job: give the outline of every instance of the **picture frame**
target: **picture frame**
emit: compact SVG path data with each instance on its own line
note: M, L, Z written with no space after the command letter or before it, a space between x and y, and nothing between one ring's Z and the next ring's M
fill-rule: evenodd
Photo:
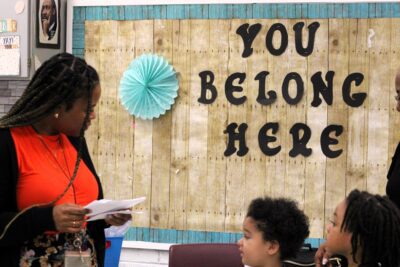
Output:
M60 49L60 33L61 29L60 18L60 0L36 0L37 7L36 14L36 46L39 48L47 48Z

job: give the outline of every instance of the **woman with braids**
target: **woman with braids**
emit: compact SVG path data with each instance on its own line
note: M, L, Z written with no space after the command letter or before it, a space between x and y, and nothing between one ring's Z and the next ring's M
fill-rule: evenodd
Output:
M4 117L0 119L0 267L15 266L103 266L105 245L104 228L108 225L121 225L130 219L130 215L116 214L95 222L85 222L88 211L82 207L93 201L103 197L101 185L89 155L83 133L90 125L90 121L95 118L94 108L100 97L101 89L97 72L83 60L67 53L63 53L52 57L38 69L21 97Z
M386 196L374 195L364 191L353 190L346 199L339 203L336 208L331 222L327 229L327 239L323 246L328 254L338 254L346 257L350 266L377 267L391 267L400 266L400 212L393 203ZM317 262L317 266L321 266L321 262Z

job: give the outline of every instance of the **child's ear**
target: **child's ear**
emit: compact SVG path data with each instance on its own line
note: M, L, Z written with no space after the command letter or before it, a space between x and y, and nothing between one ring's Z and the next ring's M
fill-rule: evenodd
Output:
M279 253L280 249L280 245L278 241L268 241L267 249L267 253L270 255L274 255L278 253Z

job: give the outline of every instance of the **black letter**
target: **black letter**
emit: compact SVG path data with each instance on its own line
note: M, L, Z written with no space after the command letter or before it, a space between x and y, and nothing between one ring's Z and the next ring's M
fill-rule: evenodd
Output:
M274 142L278 139L274 136L271 136L267 135L267 131L271 129L272 130L272 134L276 134L279 128L279 124L277 123L267 123L260 129L258 137L259 145L259 146L263 153L268 156L272 156L277 154L281 150L281 146L276 146L278 147L272 148L268 147L268 143Z
M321 134L321 138L320 140L321 146L322 152L323 150L324 155L330 158L335 158L341 155L341 154L343 150L342 149L335 151L331 150L328 146L338 144L338 140L333 138L330 138L329 136L331 132L335 132L335 136L337 137L341 135L343 131L343 126L339 125L330 125L325 128Z
M304 91L304 85L303 81L301 77L298 73L294 72L292 72L287 74L283 82L282 87L282 91L283 97L287 103L291 105L295 105L299 103L303 95ZM296 81L297 87L297 93L295 98L291 98L289 94L289 84L292 79Z
M261 25L260 23L254 24L249 27L249 23L247 23L240 26L239 27L236 31L236 33L240 35L242 38L244 46L244 49L242 55L243 58L249 57L252 53L253 52L252 43L257 35L261 29Z
M307 157L312 154L312 149L306 147L307 144L310 139L311 135L311 130L306 124L300 123L295 123L290 130L290 132L292 135L293 143L293 147L289 153L290 158L291 157L295 157L300 154L306 157ZM300 138L299 134L300 130L303 130L303 135L301 139Z
M268 31L266 38L266 46L270 53L273 55L277 56L282 54L286 49L288 45L288 35L286 29L284 25L280 23L274 23ZM275 31L280 31L281 35L281 44L280 48L276 49L273 46L273 36Z
M239 133L235 133L235 129L236 129L238 125L236 123L232 123L227 126L227 129L223 132L228 134L228 142L227 147L224 153L225 156L229 156L236 152L236 146L235 148L234 143L237 139L239 142L239 150L237 153L238 156L242 156L246 155L249 149L246 145L245 136L245 132L248 127L247 124L243 123L239 126Z
M268 105L273 103L277 99L277 95L275 91L268 91L268 98L266 98L265 93L265 84L266 76L268 76L270 72L264 71L259 72L255 78L255 80L259 80L259 88L258 95L256 101L261 104L264 105Z
M201 103L206 104L210 104L214 102L217 96L217 90L215 86L213 84L214 78L214 74L210 71L204 71L199 73L199 75L201 79L201 95L199 99L198 97L198 102ZM209 89L211 93L211 98L207 100L206 94L207 94L206 90ZM210 79L207 83L207 77L211 78Z
M311 80L313 84L313 89L314 95L313 102L312 100L311 104L313 107L317 107L321 104L322 100L318 97L320 92L328 105L332 105L333 97L333 92L332 94L333 86L333 82L334 72L332 71L328 71L325 77L328 83L327 87L323 81L322 82L321 72L316 72L313 76L312 74Z
M345 103L352 107L358 107L362 105L367 95L366 93L356 93L351 96L350 97L350 92L351 82L354 81L356 86L360 85L364 78L363 74L359 73L351 73L345 80L343 83L342 89L343 99Z
M227 98L229 102L235 105L239 105L245 102L247 98L246 96L243 96L239 98L235 98L233 95L234 92L242 92L243 88L239 86L233 86L233 82L235 79L239 79L238 84L242 84L246 77L246 73L232 73L227 79L225 85L225 93Z
M315 37L316 30L318 29L320 25L319 22L314 22L308 26L309 32L308 44L306 48L303 48L302 43L302 28L304 27L304 23L303 22L299 22L295 24L293 28L295 32L295 41L296 51L301 55L305 57L311 54L313 50Z

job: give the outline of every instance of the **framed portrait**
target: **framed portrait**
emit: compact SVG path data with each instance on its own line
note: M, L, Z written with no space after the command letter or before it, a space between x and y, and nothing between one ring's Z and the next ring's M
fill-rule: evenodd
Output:
M36 25L36 46L40 48L51 48L60 49L60 33L61 29L60 20L60 0L37 0Z

